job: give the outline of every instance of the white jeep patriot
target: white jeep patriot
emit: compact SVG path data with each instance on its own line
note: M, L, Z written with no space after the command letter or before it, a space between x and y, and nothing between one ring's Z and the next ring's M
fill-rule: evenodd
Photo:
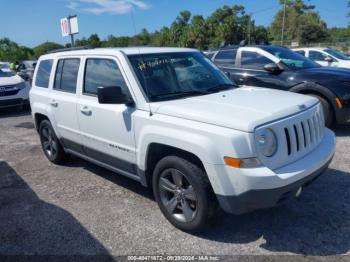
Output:
M197 50L178 48L148 48L94 49L60 51L42 56L35 71L30 97L32 112L45 154L50 161L56 164L62 163L68 155L74 155L131 178L153 188L154 196L164 216L175 226L186 231L199 230L212 218L220 206L224 211L236 214L273 206L301 193L302 189L317 177L328 167L335 151L335 135L325 127L322 107L317 99L298 94L261 88L246 87L238 88L210 61Z

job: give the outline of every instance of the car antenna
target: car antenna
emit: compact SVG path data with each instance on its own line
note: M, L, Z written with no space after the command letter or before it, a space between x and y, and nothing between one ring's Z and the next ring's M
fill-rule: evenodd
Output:
M137 32L135 20L133 12L133 7L132 7L130 12L133 25L135 36L137 35ZM141 71L143 76L145 80L144 83L144 85L147 97L149 98L149 92L147 82L144 74L141 69ZM138 41L137 45L139 56L141 57L143 65L145 63L143 55L140 50L139 42ZM149 113L150 111L150 116L153 116L153 113L149 102L148 101Z

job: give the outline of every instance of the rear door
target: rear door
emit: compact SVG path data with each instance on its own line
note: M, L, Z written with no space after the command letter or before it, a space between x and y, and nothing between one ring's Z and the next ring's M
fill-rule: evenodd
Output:
M79 130L77 115L77 103L78 99L77 94L77 83L80 76L80 69L81 57L71 57L69 58L61 58L56 61L56 66L54 82L49 103L53 113L56 128L59 136L65 147L80 153L82 152L81 141Z
M225 49L218 51L216 55L212 59L217 66L233 81L237 84L239 84L240 72L240 71L237 67L236 62L237 52L237 48L233 48L231 49Z
M121 87L125 93L130 93L127 81L125 75L117 58L110 56L86 56L84 59L84 75L82 82L78 104L78 117L83 146L85 155L93 159L117 169L127 175L131 176L136 173L136 159L134 129L133 114L136 109L124 104L99 104L97 96L97 87L117 86Z

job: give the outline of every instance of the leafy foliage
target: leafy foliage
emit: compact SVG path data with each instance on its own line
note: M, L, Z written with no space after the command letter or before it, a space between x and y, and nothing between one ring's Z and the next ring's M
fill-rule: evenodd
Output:
M285 17L285 22L284 39L288 41L289 40L298 41L302 44L313 42L326 40L328 36L327 30L327 26L325 22L321 20L320 15L314 10L315 6L311 5L307 5L303 0L286 0ZM282 8L277 12L271 25L270 31L272 40L277 41L281 40L284 10L283 9L284 0L281 0Z

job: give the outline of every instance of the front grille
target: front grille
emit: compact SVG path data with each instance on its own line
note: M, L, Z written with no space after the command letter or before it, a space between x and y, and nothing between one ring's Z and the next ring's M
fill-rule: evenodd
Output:
M260 127L255 131L256 141L257 141L261 134L266 128L270 129L275 133L277 140L277 151L273 156L269 157L264 156L259 150L257 154L264 165L272 169L276 169L302 158L311 152L320 144L323 137L325 128L324 123L324 119L322 107L319 103L314 106L300 113ZM259 148L258 143L256 148Z
M0 97L9 96L10 96L18 94L19 90L14 90L10 91L0 92Z
M324 122L322 113L319 111L315 111L312 115L305 119L296 123L284 127L285 139L285 144L287 148L287 154L291 155L301 151L306 150L311 147L318 144L323 137L324 127Z
M16 85L12 85L8 86L0 86L0 97L16 95L16 94L21 90L17 88Z

